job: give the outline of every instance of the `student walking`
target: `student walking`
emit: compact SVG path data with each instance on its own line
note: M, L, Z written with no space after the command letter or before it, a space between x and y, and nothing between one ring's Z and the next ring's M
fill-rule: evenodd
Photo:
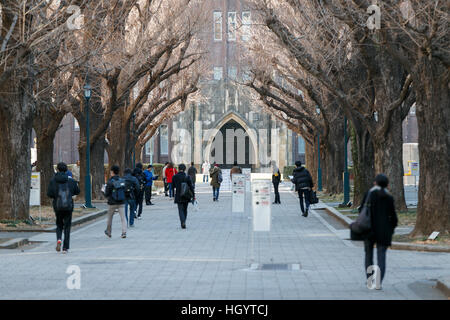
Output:
M159 177L153 175L153 167L150 163L148 166L146 171L144 171L146 181L145 188L145 195L146 205L153 205L152 201L151 203L152 188L153 180L155 180Z
M206 181L206 184L209 180L210 166L211 168L209 161L207 160L206 159L202 166L203 182L205 183Z
M179 172L173 176L172 182L172 186L175 192L174 202L177 204L181 226L181 228L186 229L186 222L188 211L187 213L188 204L195 199L195 192L190 176L185 173L186 167L184 164L180 164L178 168L179 168Z
M132 175L132 170L128 168L123 172L125 173L124 177L125 183L125 217L129 226L134 228L134 221L136 213L136 200L138 198L140 191L140 184L137 178ZM130 207L130 214L128 219L128 207Z
M143 171L143 167L142 163L137 163L135 168L133 171L133 176L136 177L139 182L139 186L140 186L137 198L136 199L136 216L135 216L139 221L141 218L143 207L143 203L145 188L146 180L145 175Z
M398 224L398 220L392 195L388 192L387 188L389 181L385 174L380 174L375 177L374 186L364 196L359 210L360 212L367 199L370 206L371 225L371 229L364 239L366 277L368 278L372 275L368 273L368 268L373 265L373 253L375 243L377 250L377 261L380 272L379 277L379 281L376 289L380 290L382 282L384 278L386 269L386 253L388 248L391 244L394 231Z
M214 166L210 171L211 182L210 183L213 189L213 201L218 201L219 195L220 185L222 182L222 172L218 164L214 163Z
M53 199L53 206L56 217L56 234L57 240L56 251L61 251L62 235L64 231L63 254L68 252L70 245L70 235L72 216L74 206L72 197L80 193L78 182L67 175L67 166L63 161L56 166L58 171L50 182L47 191L47 196Z
M281 175L278 167L277 167L275 162L273 162L272 165L273 168L272 181L274 187L275 199L273 203L274 204L281 204L280 199L279 189L279 185L281 181Z
M187 173L191 179L194 188L195 190L196 178L197 170L194 165L194 162L191 162L191 166L189 168Z
M177 174L177 170L174 167L174 165L171 161L168 165L168 166L165 171L165 173L168 185L169 191L169 198L170 198L174 197L172 181L173 176L176 174Z
M299 196L300 206L302 213L302 217L307 217L310 205L310 193L313 187L313 183L311 175L307 169L303 167L301 161L296 161L295 163L296 167L293 172L293 177L292 181L296 187ZM305 200L306 212L303 203Z
M108 181L105 190L105 195L108 199L108 208L107 227L105 231L106 235L111 238L111 233L113 216L117 210L120 216L122 227L122 232L121 237L126 238L127 225L124 213L125 195L125 181L119 175L120 167L114 164L111 168L111 177Z
M168 192L168 186L167 179L165 173L166 169L168 168L169 162L165 162L165 165L162 170L162 175L164 186L164 191L166 198L168 195L167 190Z

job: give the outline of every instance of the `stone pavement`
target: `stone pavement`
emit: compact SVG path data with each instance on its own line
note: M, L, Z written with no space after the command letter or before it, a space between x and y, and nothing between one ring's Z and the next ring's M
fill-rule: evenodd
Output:
M186 231L180 228L177 210L172 201L163 196L153 198L155 205L145 207L142 220L136 221L136 227L128 230L128 238L120 239L120 219L118 215L114 216L112 238L108 238L103 234L106 224L105 218L78 229L72 233L70 254L64 255L55 251L55 235L42 233L34 237L29 241L49 241L21 249L0 250L0 299L445 299L442 293L433 287L435 279L450 275L450 254L389 250L387 256L387 274L381 291L366 289L363 262L363 251L361 244L345 240L349 233L313 210L308 218L300 217L298 200L287 185L281 187L281 205L272 205L272 231L268 233L255 233L251 232L250 203L248 196L246 213L231 213L231 192L222 192L218 203L213 202L210 187L201 183L197 185L200 208L196 213L190 205ZM69 290L65 284L70 275L65 272L70 265L79 266L81 273L81 289ZM267 265L263 270L251 269L256 265Z

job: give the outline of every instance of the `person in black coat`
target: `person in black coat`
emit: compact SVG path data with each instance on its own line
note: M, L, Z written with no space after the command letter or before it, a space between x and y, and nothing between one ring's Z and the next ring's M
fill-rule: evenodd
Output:
M296 167L293 171L293 177L292 181L296 187L299 196L300 206L302 212L302 216L307 217L310 205L310 193L313 187L313 181L311 175L307 169L303 167L301 161L296 161L295 163ZM306 210L305 212L303 201L304 199L306 206Z
M56 217L56 229L57 243L56 250L60 251L61 247L62 233L64 232L63 253L67 253L70 245L70 234L72 215L74 207L72 196L78 195L80 192L78 182L73 179L66 174L67 170L67 166L63 161L56 166L58 171L50 182L47 191L47 196L53 199L53 206ZM65 210L59 210L57 202L60 191L64 192L68 190L67 198L69 201L69 207Z
M179 168L179 172L173 176L172 183L174 190L175 195L174 200L178 207L179 215L182 229L186 229L187 209L189 202L193 199L181 199L181 183L186 182L190 189L195 200L195 191L190 177L185 173L186 167L184 164L180 164L178 168Z
M139 196L141 190L140 188L140 184L137 178L132 175L132 170L128 167L124 172L124 178L126 185L126 190L125 197L126 195L125 206L125 217L130 227L134 227L134 220L136 213L136 200ZM130 214L128 220L128 205L130 208Z
M146 180L145 175L143 171L143 167L142 163L137 163L132 175L138 179L140 186L140 187L136 200L136 216L139 220L141 216L143 208L143 203L145 190L145 186Z
M377 254L378 266L380 269L380 278L379 285L375 289L381 289L381 283L384 278L386 267L386 252L392 241L392 237L394 230L398 223L398 220L395 209L394 200L386 188L388 187L389 180L383 173L376 176L374 183L375 186L368 191L364 196L359 210L360 212L368 196L370 196L369 201L370 205L371 223L371 230L366 236L364 243L365 253L365 264L367 279L372 275L367 272L369 266L373 266L373 250L375 243L377 248Z
M275 199L273 203L274 204L281 204L280 199L279 189L279 185L281 181L281 175L278 167L277 167L275 162L272 163L273 168L272 181L274 187Z

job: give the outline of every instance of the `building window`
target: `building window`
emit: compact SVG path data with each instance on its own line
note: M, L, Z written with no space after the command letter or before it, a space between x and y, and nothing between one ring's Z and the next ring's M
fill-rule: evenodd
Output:
M305 143L304 139L300 136L298 136L298 154L305 154Z
M214 23L214 40L217 41L221 41L222 39L222 12L219 12L217 11L213 13Z
M223 69L222 67L214 67L214 80L220 80L222 79Z
M410 110L410 114L412 115L415 115L416 113L416 104L415 103L411 106Z
M228 12L228 40L231 41L236 41L236 12Z
M79 124L76 118L74 118L74 130L79 130L80 128L79 129Z
M166 125L161 125L160 128L159 132L160 136L160 154L163 155L168 155L168 126Z
M154 147L153 141L153 137L149 139L145 145L145 154L147 155L151 155L153 153Z
M251 15L250 11L243 11L242 14L242 40L245 41L249 41L250 39L250 31L251 19Z
M229 67L228 72L228 77L233 80L236 80L237 76L237 68L235 67Z
M244 82L252 80L251 79L251 73L249 68L248 67L244 67L242 71L242 79Z

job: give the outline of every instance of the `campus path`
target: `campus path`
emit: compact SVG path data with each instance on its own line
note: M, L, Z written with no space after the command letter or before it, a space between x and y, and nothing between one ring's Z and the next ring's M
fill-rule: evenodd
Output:
M450 274L450 254L389 250L387 256L387 274L381 291L366 289L363 264L363 250L360 244L345 240L348 232L319 212L312 211L308 218L300 217L297 197L285 185L280 188L282 205L272 206L272 231L268 233L251 234L250 201L247 200L247 213L231 213L231 193L221 193L219 202L213 203L209 185L197 184L200 209L197 213L190 207L186 231L180 228L177 210L173 202L163 196L154 197L156 205L145 207L142 220L136 222L136 228L128 230L128 238L120 239L120 218L114 215L112 238L107 238L103 233L106 223L105 218L72 232L71 250L68 255L55 252L55 235L43 233L34 237L35 241L50 241L20 250L0 250L0 299L445 299L439 290L432 288L432 280ZM81 274L81 289L67 290L66 282L69 275L65 272L70 265L80 266ZM268 265L266 269L253 271L252 266Z

